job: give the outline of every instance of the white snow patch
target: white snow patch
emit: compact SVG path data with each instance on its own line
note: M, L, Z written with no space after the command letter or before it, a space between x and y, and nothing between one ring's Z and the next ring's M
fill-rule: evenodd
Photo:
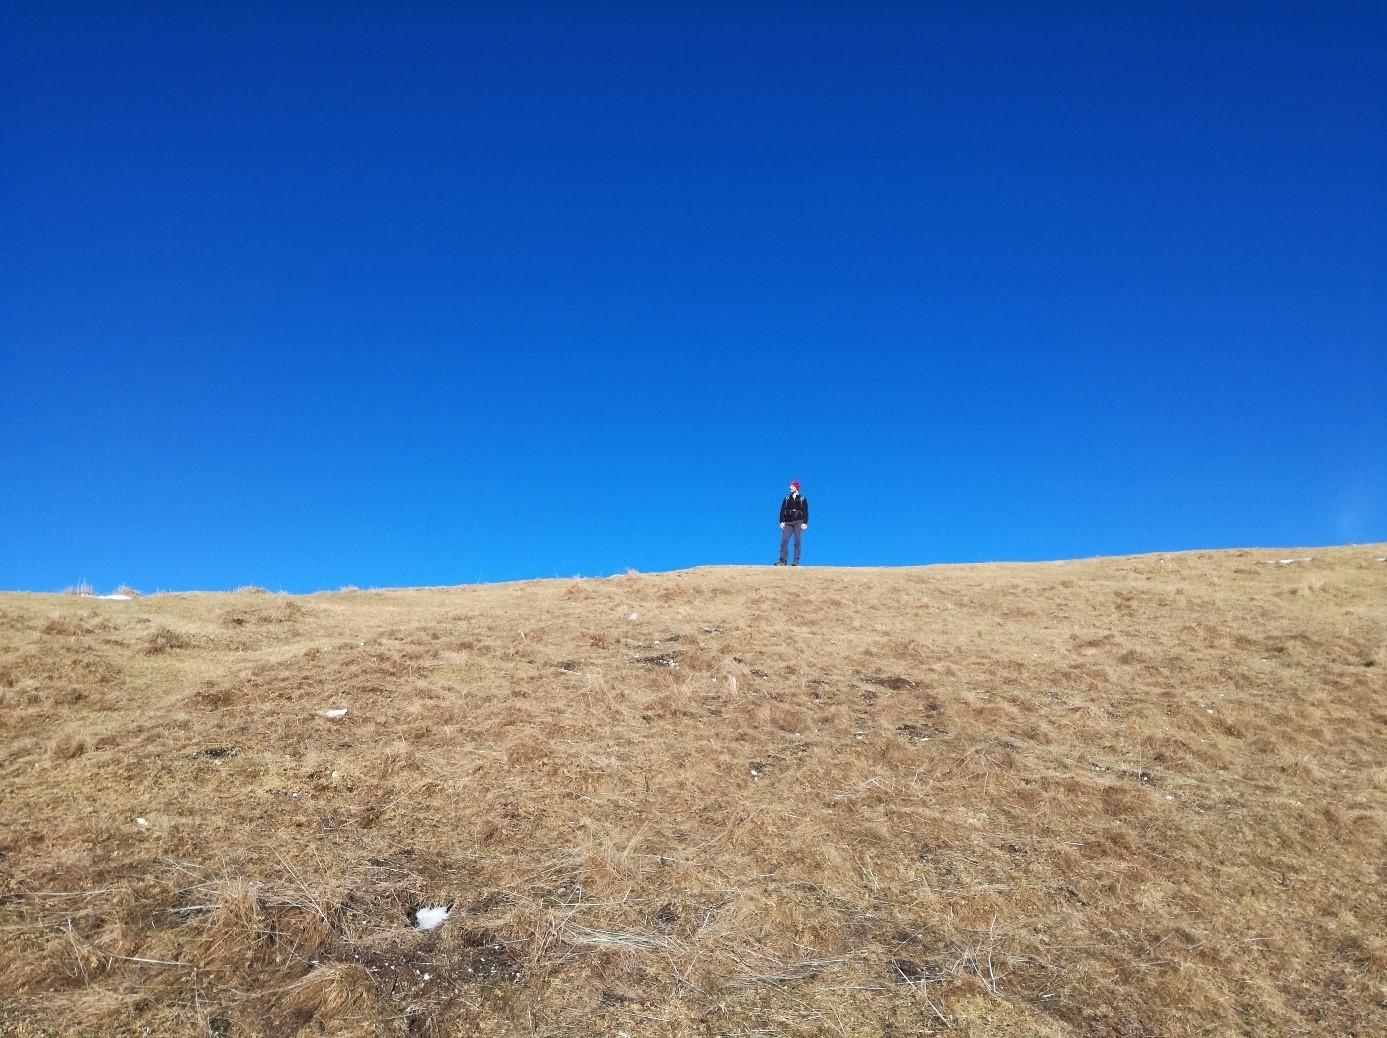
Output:
M146 818L142 817L137 817L134 822L139 826L143 827L147 827L149 823Z
M1278 560L1280 565L1286 565L1301 562L1311 562L1313 557L1306 557L1302 558L1291 558Z
M425 931L434 929L450 916L447 907L430 907L418 909L416 916L419 929Z
M346 716L349 711L345 708L333 708L314 711L315 716L333 719L337 719Z
M132 600L132 596L122 594L115 593L107 595L93 596L102 600L127 601Z
M628 620L632 621L636 621L639 619L639 615L637 612L633 612L628 615Z

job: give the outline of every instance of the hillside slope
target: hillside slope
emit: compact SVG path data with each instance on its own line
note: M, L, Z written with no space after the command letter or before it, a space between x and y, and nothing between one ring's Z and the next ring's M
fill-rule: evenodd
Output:
M1036 564L863 570L736 568L473 587L282 596L256 592L160 595L126 602L0 594L0 1032L18 1035L864 1035L1267 1035L1387 1033L1387 697L1387 549L1369 546L1288 553L1233 551ZM449 908L437 930L416 929L416 910Z

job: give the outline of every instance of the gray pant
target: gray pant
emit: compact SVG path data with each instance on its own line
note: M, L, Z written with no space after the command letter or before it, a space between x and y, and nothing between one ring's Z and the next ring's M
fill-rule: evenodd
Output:
M794 540L794 551L793 560L794 564L799 564L801 552L803 530L805 523L787 523L782 530L779 560L782 563L786 562L788 544L792 535Z

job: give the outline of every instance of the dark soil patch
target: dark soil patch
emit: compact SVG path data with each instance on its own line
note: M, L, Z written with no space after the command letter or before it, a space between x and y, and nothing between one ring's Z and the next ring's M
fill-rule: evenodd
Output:
M237 754L237 750L232 747L221 746L201 749L190 754L190 759L196 760L221 761L233 757Z
M937 983L943 981L948 975L940 965L931 961L919 962L906 958L892 958L889 965L892 975L897 982L914 986L924 983Z
M919 687L917 683L909 679L898 676L871 676L863 679L866 683L886 688L893 691L915 690Z
M654 922L664 927L668 927L672 926L679 921L680 916L676 905L672 902L666 902L653 916Z
M605 1006L616 1006L628 1004L647 1004L650 999L637 995L628 994L610 989L606 989L599 994L599 1002Z
M636 658L634 662L648 666L674 669L678 668L681 653L677 651L672 651L666 653Z
M431 941L426 945L410 949L361 951L346 959L362 965L381 988L395 998L420 995L431 992L442 994L465 984L509 983L519 981L521 968L506 946L487 930L462 931L460 941Z

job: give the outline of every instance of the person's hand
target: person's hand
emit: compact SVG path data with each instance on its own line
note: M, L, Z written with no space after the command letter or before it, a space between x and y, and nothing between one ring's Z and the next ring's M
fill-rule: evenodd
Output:
M802 531L807 531L808 525L807 523L803 523L801 527Z
M779 524L780 528L784 529L785 525L786 524L782 522Z

